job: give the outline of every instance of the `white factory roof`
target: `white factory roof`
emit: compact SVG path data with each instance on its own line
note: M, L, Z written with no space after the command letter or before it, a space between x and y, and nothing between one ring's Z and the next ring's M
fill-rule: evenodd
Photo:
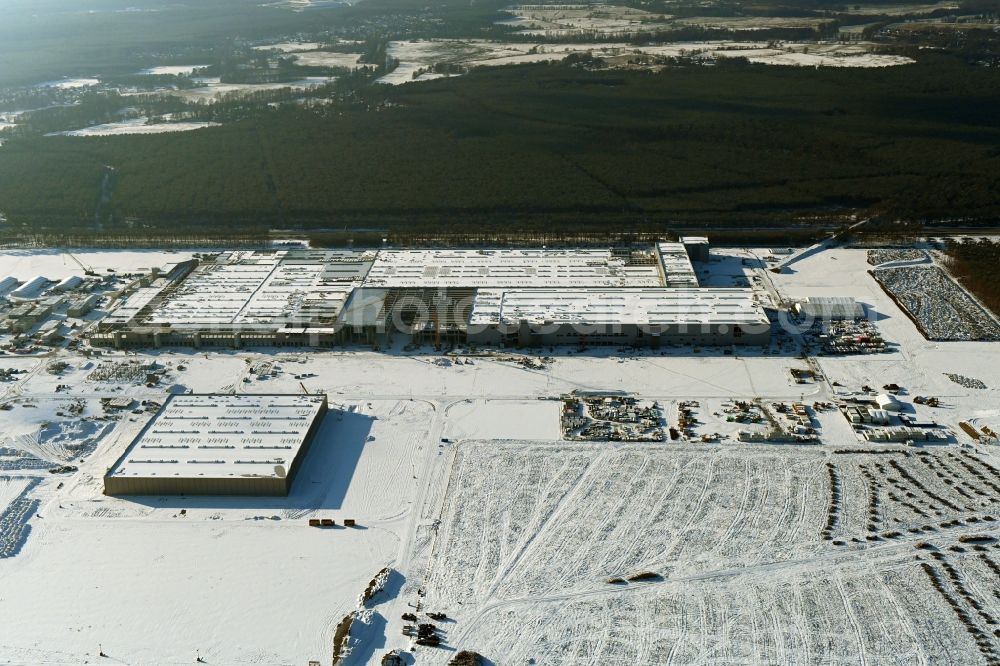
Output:
M66 291L74 289L83 284L83 278L75 275L73 276L69 276L60 281L53 289L56 291Z
M96 305L100 298L100 294L89 294L79 298L72 303L71 307L90 307Z
M45 276L35 276L10 293L9 297L14 300L21 299L32 299L38 296L43 288L49 281Z
M147 305L162 291L162 287L151 287L139 288L116 307L103 321L107 324L125 324L132 320L139 312L143 308Z
M172 395L153 419L140 434L110 472L110 476L133 478L231 478L246 477L279 478L287 475L324 403L325 397L320 395Z
M364 283L365 287L417 288L592 287L647 287L662 286L663 282L651 255L647 253L633 261L631 256L614 253L608 249L429 249L425 250L383 250L379 252Z
M283 325L287 323L298 323L304 325L324 319L332 321L342 309L354 286L359 283L368 267L359 260L348 262L343 253L329 252L293 253L280 251L269 253L232 252L211 263L202 266L182 282L169 298L141 323L154 326L199 327L215 325ZM361 252L349 255L360 259Z
M12 276L8 276L0 280L0 296L14 289L20 283L17 279Z
M895 397L885 393L881 393L876 398L876 403L881 409L889 411L899 411L901 408L901 403L898 402Z
M683 243L664 242L656 244L661 268L668 287L698 287L698 282L695 272L686 248Z
M796 310L804 316L823 319L859 319L865 316L864 306L851 297L832 297L812 296L796 303Z
M522 321L537 324L551 323L558 324L625 325L669 326L674 325L765 325L769 321L750 289L668 289L639 288L635 289L537 289L478 290L470 318L470 326L515 325Z

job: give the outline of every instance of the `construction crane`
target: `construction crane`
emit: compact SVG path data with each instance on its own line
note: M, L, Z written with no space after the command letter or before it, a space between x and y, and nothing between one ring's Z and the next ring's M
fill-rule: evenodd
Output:
M86 265L80 260L71 253L67 252L66 255L71 259L83 270L86 276L96 276L97 274L92 268Z

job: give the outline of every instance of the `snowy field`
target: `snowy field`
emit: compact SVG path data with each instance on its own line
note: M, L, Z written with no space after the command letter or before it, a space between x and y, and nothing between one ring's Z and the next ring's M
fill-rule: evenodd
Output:
M207 63L200 65L163 66L156 66L145 69L139 72L141 75L167 75L180 76L189 75L197 69L208 67Z
M0 249L0 278L10 275L21 281L29 280L37 275L42 275L52 280L61 280L67 277L81 274L81 268L65 251L40 249L36 250L10 250ZM72 249L71 254L101 274L111 268L122 273L129 273L161 266L167 263L184 261L191 258L191 252L165 250L127 251L88 249Z
M397 68L378 80L383 83L397 84L437 77L431 73L425 73L415 79L414 74L438 64L460 65L465 67L496 66L561 60L574 53L588 53L605 59L625 59L639 55L659 57L692 57L708 61L726 57L746 57L752 62L772 65L850 67L884 67L913 63L911 58L871 53L871 44L855 43L740 42L685 42L657 45L636 46L625 43L585 43L496 42L485 40L414 40L390 42L387 53L400 62Z
M311 51L319 49L324 45L317 42L283 42L279 43L260 45L253 47L255 50L266 51L274 50L284 53L293 53L305 51Z
M337 7L353 4L354 0L275 0L262 3L262 6L284 8L289 9L296 12L307 11L315 9Z
M692 26L710 29L719 29L739 31L753 31L779 28L818 29L831 21L825 18L736 16L730 17L717 17L703 16L678 18L668 14L655 13L625 6L602 4L564 4L560 5L528 5L516 6L505 11L513 16L498 23L515 28L518 34L528 36L603 36L663 32Z
M63 90L91 87L96 86L100 84L100 80L96 78L62 78L64 79L53 80L40 83L35 86L37 88L53 88Z
M52 133L46 136L72 136L79 137L148 134L157 134L188 131L210 127L217 127L219 123L207 122L176 122L147 124L148 118L141 117L126 121L97 125L77 130L71 130Z
M929 14L939 11L955 12L961 8L959 3L945 0L935 3L899 4L865 4L853 5L850 12L852 15L893 16L898 16L910 14Z
M684 26L691 26L712 29L717 29L739 31L753 31L779 28L790 29L811 29L818 30L831 21L826 19L803 17L772 17L750 16L713 17L704 16L700 17L690 17L677 19L677 24Z
M919 569L917 544L924 540L949 547L971 532L998 536L994 515L1000 502L993 489L1000 476L975 455L898 452L888 455L838 455L830 451L760 447L732 449L662 445L628 446L469 442L457 450L427 582L426 607L447 612L456 622L448 628L449 643L460 649L475 649L503 664L540 663L848 663L974 663L980 659L973 637ZM972 621L982 631L993 632L986 619L1000 613L1000 604L990 591L993 574L972 556L949 553L944 561L958 567L985 615ZM832 504L836 526L829 538L822 533ZM444 664L447 655L432 653L427 663ZM971 482L963 463L985 478ZM649 580L631 582L628 577L645 572ZM994 545L983 557L1000 559ZM975 616L973 603L961 605Z
M344 53L324 51L309 51L295 54L296 64L304 66L329 67L354 68L359 66L359 60L363 54L353 53Z
M31 477L19 476L0 476L0 516L4 515L12 504L27 491L32 480Z
M517 28L518 34L537 36L567 36L632 34L638 32L652 32L669 29L669 15L657 14L629 7L597 4L593 5L561 5L553 7L542 5L524 5L505 10L513 18L502 20L499 24Z
M303 90L320 86L334 81L336 77L309 77L290 82L259 84L230 84L222 83L218 77L204 77L194 79L195 82L201 84L197 88L163 91L182 98L188 101L200 101L211 102L225 95L250 93L259 91L276 90L287 88L294 90Z
M559 438L559 419L561 403L555 400L535 401L495 401L470 399L449 406L447 426L443 433L447 438L456 440L477 439L555 440Z
M758 267L772 251L713 249L713 262L697 265L701 279L720 286L746 279L763 298L787 302L806 296L853 296L865 304L881 334L896 347L888 355L799 358L797 349L777 342L768 351L667 348L661 350L555 349L544 363L525 368L514 353L443 356L427 348L406 352L401 340L379 354L363 348L106 352L98 359L63 349L43 358L0 355L0 369L25 370L0 386L0 592L0 654L13 665L96 663L99 644L116 664L192 664L198 655L215 664L329 664L334 630L379 569L392 567L394 583L357 624L347 664L375 664L392 647L408 651L419 664L446 664L455 649L475 649L497 664L614 664L989 663L1000 602L994 594L1000 502L1000 458L996 444L974 443L957 424L1000 427L1000 356L994 342L929 342L876 282L865 249L834 249L804 257L777 275ZM331 408L287 498L113 498L102 495L102 476L150 418L150 412L107 409L106 398L162 401L167 391L297 393L327 393ZM918 447L865 444L837 410L818 414L819 445L739 444L735 430L757 428L725 420L733 400L828 402L889 381L902 385L906 414L949 428L953 443ZM559 441L560 396L575 391L623 391L662 403L668 427L677 425L679 402L697 400L695 434L720 433L721 443L678 441L649 444L571 443ZM82 271L64 251L0 250L0 275L59 279ZM81 250L72 254L96 270L134 271L188 258L188 252ZM412 647L400 618L417 601L454 619L440 624L446 649ZM166 372L160 386L94 375L101 363L156 362ZM356 519L356 529L310 529L309 518ZM280 373L264 380L248 371L257 360L272 361ZM816 366L823 378L796 385L790 371ZM939 397L940 407L912 404L916 395ZM986 388L956 383L949 373L981 380ZM54 360L68 363L60 375L48 371Z

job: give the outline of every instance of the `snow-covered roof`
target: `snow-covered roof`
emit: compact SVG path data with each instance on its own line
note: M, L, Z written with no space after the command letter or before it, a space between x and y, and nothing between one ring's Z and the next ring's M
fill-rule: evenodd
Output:
M888 394L884 393L878 395L876 398L876 403L881 408L885 410L897 411L901 405L896 398Z
M463 288L548 287L647 287L662 286L663 282L651 255L647 253L643 261L633 261L633 257L605 249L428 249L424 250L380 250L364 283L365 287L411 288Z
M138 289L117 306L104 320L104 324L125 324L129 322L162 291L162 287L147 287Z
M318 395L171 395L111 470L108 476L134 478L169 477L192 478L285 477L299 453L313 424L323 411L326 396Z
M50 282L45 276L38 275L32 278L10 293L9 296L12 300L24 299L29 300L38 296L43 287Z
M0 280L0 295L4 294L14 289L19 283L17 279L12 276L7 276Z
M829 297L813 296L796 303L796 310L804 316L821 319L859 319L865 316L864 306L851 297Z
M668 326L684 324L693 325L767 325L768 317L750 289L639 289L534 289L478 290L470 318L470 325L513 325L523 321L536 324L547 323Z
M61 280L53 289L56 291L65 291L74 289L83 283L83 278L74 274L73 276L69 276Z
M202 328L208 326L283 326L287 324L307 325L335 319L347 300L352 289L366 275L371 257L369 253L346 251L303 251L294 250L261 253L241 251L224 254L215 261L202 266L180 283L165 301L141 321L142 325Z
M666 281L667 286L674 287L698 287L698 281L688 253L684 243L663 242L657 244L657 251L659 256L660 266Z

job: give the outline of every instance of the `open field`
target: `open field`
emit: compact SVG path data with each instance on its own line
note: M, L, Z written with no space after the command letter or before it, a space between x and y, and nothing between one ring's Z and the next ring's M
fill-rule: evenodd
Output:
M144 69L139 73L145 75L175 75L173 76L190 75L194 70L209 66L206 64L201 65L157 66Z
M354 68L359 66L359 59L362 54L352 53L342 53L319 51L315 51L296 54L296 62L301 65L308 66Z
M78 130L71 130L52 134L55 135L81 137L127 135L155 134L188 131L218 126L218 123L204 122L175 122L147 124L148 119L143 117L132 120L98 125Z
M938 11L955 11L960 9L960 4L948 0L943 0L936 3L918 3L910 4L904 3L887 5L883 4L863 4L853 5L850 9L850 14L858 16L894 16L908 14L919 15L932 13Z
M187 101L202 102L212 102L228 95L242 95L257 92L278 90L288 88L295 90L304 90L336 81L335 77L320 76L306 78L294 81L278 83L246 84L238 84L222 83L218 77L208 77L195 79L199 87L178 90L169 92ZM335 54L339 56L344 54Z
M710 17L706 16L677 19L677 23L688 26L693 26L712 29L720 29L736 31L758 31L777 28L789 28L819 30L827 24L830 20L822 18L775 17Z
M831 19L821 16L676 16L618 5L602 4L521 5L505 10L512 18L499 21L501 25L514 27L518 35L554 37L606 36L663 33L686 28L696 28L737 32L770 31L777 29L819 31L830 23ZM914 7L915 11L927 10L925 6ZM858 15L865 15L862 7ZM912 13L903 11L901 15Z
M977 649L975 636L993 634L990 620L1000 609L989 588L993 574L976 555L948 553L942 561L956 564L972 593L959 606L973 615L971 632L920 571L918 543L924 540L950 545L969 532L998 536L995 514L998 500L980 483L986 498L965 507L964 489L936 480L929 468L946 469L951 478L970 479L959 464L986 471L975 456L831 454L827 451L687 449L669 446L626 446L468 442L457 451L428 581L427 607L444 610L456 620L448 629L448 642L458 649L473 648L503 664L572 660L584 663L703 663L707 662L794 663L853 657L885 663L977 662L995 656L995 648ZM934 519L915 515L894 500L879 504L881 496L896 497L888 478L895 484L923 494L913 502L942 509ZM871 510L887 525L873 545L865 524ZM836 507L834 538L820 536L832 501ZM655 574L646 582L626 582L640 571ZM995 546L984 551L983 558L998 558ZM439 652L428 663L446 663ZM867 488L869 469L879 470ZM985 484L1000 479L994 469ZM984 610L978 618L972 600ZM939 504L956 502L954 511Z
M562 5L558 6L534 5L522 5L506 10L513 18L502 20L500 24L517 28L518 34L541 36L565 36L633 34L637 32L654 32L669 29L671 15L653 13L630 7L597 4L593 5Z
M572 55L586 55L612 62L637 61L642 56L653 58L675 58L686 57L708 62L721 58L746 58L753 63L771 65L839 67L886 67L914 63L909 57L872 53L873 44L850 43L744 42L711 41L707 42L684 42L638 46L622 43L575 43L504 42L481 40L414 40L389 43L388 54L399 61L397 68L379 79L381 83L399 84L436 77L435 66L446 65L468 68L489 67L563 60ZM658 64L654 60L645 66L656 70ZM318 59L315 63L302 59L303 64L320 64Z
M997 29L998 23L994 22L960 21L961 22L947 21L920 20L893 24L886 29L894 31L918 33L923 32L967 32L971 30L993 31Z

